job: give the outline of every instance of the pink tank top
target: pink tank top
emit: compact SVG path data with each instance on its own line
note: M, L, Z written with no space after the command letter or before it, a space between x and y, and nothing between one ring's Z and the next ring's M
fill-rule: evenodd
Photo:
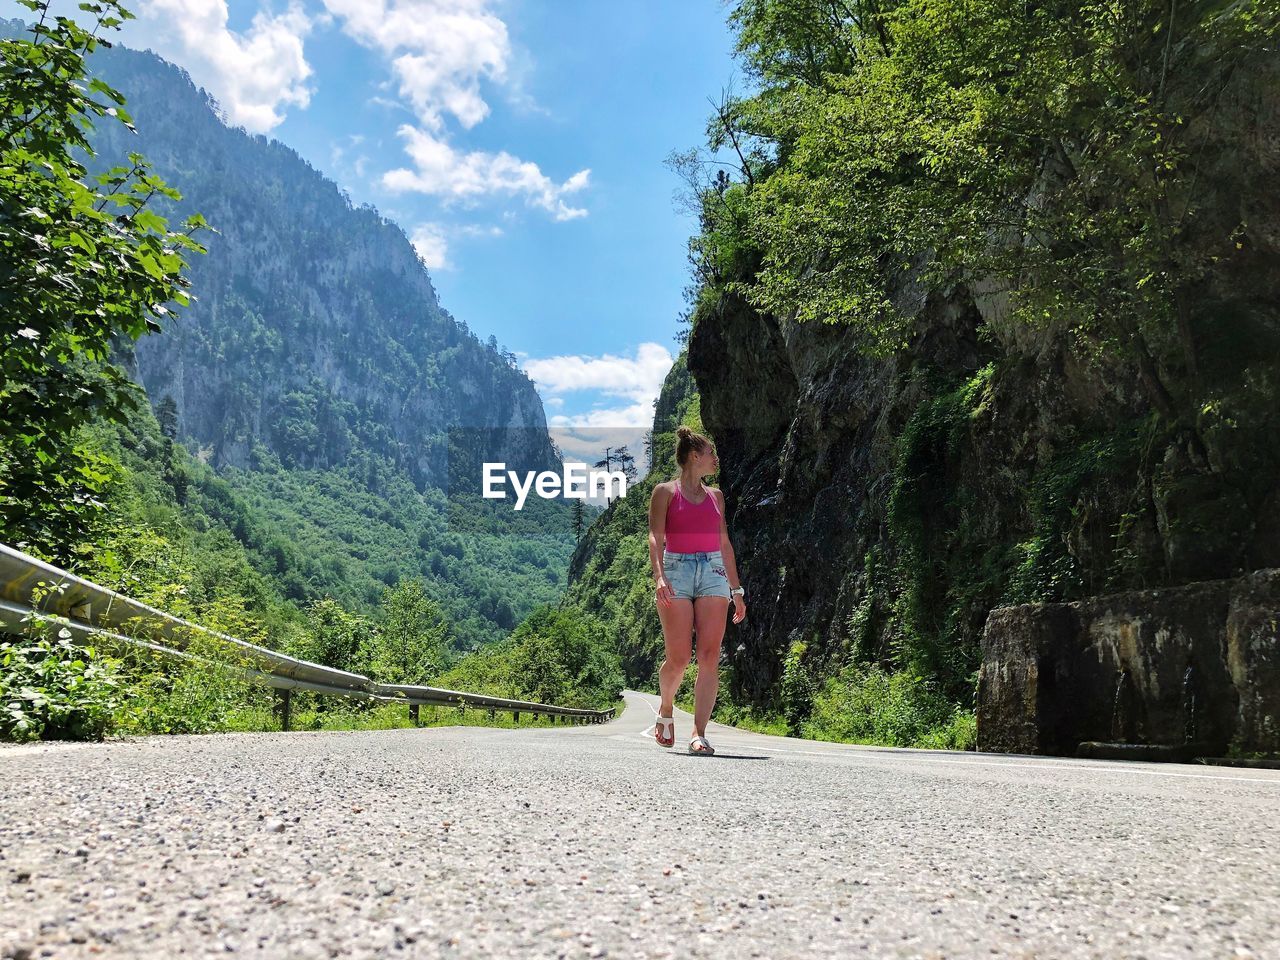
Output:
M666 514L665 539L665 549L677 553L712 552L720 550L720 510L714 496L709 490L702 501L694 504L685 498L677 481L674 494L669 502Z

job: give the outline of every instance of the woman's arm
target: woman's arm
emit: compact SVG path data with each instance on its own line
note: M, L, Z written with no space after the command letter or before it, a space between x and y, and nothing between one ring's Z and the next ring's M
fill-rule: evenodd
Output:
M656 600L661 606L669 601L673 593L665 581L662 560L662 553L665 547L665 520L667 507L672 495L663 484L657 484L652 493L649 508L649 547L651 570L656 586Z
M710 492L717 497L720 510L720 550L724 559L728 578L731 588L739 586L735 555L729 536L725 511L723 491L714 487Z
M720 547L731 589L736 589L740 584L736 564L736 558L728 532L723 491L716 489L712 492L719 497L720 515L721 519L720 530ZM733 623L740 623L746 616L746 606L744 594L732 593L731 597L734 604Z

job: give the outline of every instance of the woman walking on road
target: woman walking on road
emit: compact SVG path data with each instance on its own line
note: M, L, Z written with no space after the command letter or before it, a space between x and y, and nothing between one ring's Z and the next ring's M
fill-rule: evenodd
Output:
M705 756L715 753L705 734L719 687L718 666L730 599L735 603L734 623L740 623L746 616L745 592L738 582L735 556L728 534L722 490L705 486L701 478L718 472L719 460L711 440L683 425L677 429L676 459L680 469L678 477L655 486L649 508L649 542L651 566L656 582L656 601L664 635L666 657L659 671L661 702L654 728L656 741L663 747L674 746L674 699L692 652L692 635L695 628L697 637L694 728L688 752Z

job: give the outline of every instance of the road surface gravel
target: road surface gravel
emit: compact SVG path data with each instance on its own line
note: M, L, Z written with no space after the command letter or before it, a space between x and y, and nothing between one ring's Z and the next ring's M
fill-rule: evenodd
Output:
M711 724L714 758L687 755L691 717L677 711L677 747L664 751L646 734L656 697L628 691L626 712L608 725L515 729L449 727L412 730L154 737L102 744L38 744L0 749L0 958L139 958L687 957L1279 957L1280 942L1280 772L870 748L764 736Z

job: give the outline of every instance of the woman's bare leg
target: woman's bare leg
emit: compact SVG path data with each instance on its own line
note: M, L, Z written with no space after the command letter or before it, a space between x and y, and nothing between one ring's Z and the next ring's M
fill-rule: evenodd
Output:
M694 735L704 736L718 692L719 681L718 670L722 641L726 627L729 602L727 598L715 596L703 596L696 599L693 604L698 642L696 651L698 667L695 690Z
M692 653L693 601L686 599L674 599L666 609L659 607L659 614L663 629L665 646L665 659L659 671L661 701L659 710L660 716L673 717L675 697Z

